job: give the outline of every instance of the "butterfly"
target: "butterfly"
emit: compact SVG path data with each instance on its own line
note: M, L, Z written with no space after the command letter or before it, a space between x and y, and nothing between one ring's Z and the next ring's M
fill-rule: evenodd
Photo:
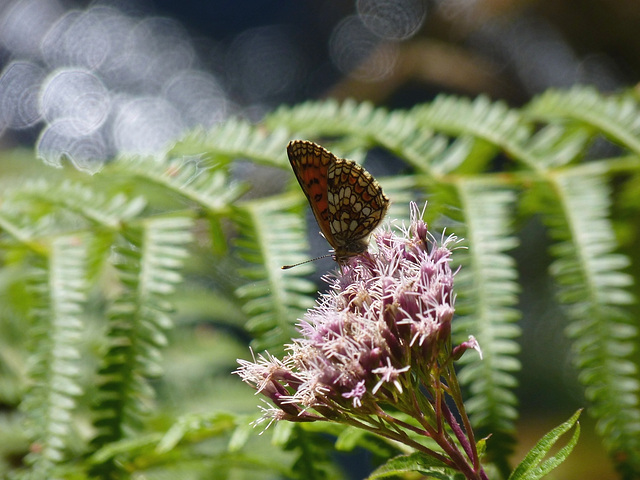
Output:
M341 265L346 264L351 257L361 254L368 249L370 235L383 219L389 206L389 200L376 180L362 167L353 161L339 158L321 146L309 141L295 140L288 143L287 152L292 168L301 187L306 196L323 235L333 249L333 259Z

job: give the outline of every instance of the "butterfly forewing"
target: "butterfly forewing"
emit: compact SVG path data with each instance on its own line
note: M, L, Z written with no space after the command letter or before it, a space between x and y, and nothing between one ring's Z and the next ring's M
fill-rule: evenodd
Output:
M332 235L329 225L329 212L326 181L329 167L337 158L323 147L311 142L301 141L291 141L286 148L292 168L300 185L308 200L318 224L323 234L333 247L330 239Z
M370 235L383 219L390 201L384 194L380 186L370 174L355 162L339 158L319 145L305 141L294 141L289 143L287 151L294 172L308 200L324 236L333 248L335 260L342 264L351 257L367 250Z

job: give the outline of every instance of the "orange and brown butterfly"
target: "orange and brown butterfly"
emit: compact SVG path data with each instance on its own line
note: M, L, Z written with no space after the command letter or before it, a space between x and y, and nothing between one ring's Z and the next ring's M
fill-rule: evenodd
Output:
M333 249L333 257L340 265L344 265L351 257L364 253L368 248L370 235L383 219L389 206L389 200L376 180L362 167L353 161L339 158L321 146L309 141L296 140L290 142L287 147L287 153L293 170L300 185L308 200L322 233Z

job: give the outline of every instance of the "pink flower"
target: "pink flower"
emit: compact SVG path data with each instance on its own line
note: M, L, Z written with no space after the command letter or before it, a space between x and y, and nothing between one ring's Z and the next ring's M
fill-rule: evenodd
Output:
M308 311L298 326L301 336L287 347L288 353L281 361L267 354L251 362L239 359L240 366L235 373L274 403L276 410L266 410L263 418L308 421L323 419L338 420L350 416L363 417L383 411L381 405L402 405L407 390L412 395L430 379L437 382L440 363L452 360L450 337L455 298L453 287L454 274L450 267L451 249L458 241L455 236L450 236L439 243L428 231L417 206L411 203L411 224L397 232L385 229L373 234L375 252L368 252L353 258L334 275L324 278L330 285L329 292L321 295L315 307ZM476 348L477 344L469 342L463 348Z

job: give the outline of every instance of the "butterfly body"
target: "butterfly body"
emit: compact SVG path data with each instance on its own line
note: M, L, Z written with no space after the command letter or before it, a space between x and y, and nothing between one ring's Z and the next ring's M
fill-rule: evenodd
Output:
M297 179L308 200L323 235L332 247L334 252L334 259L340 264L345 264L349 258L362 253L368 249L370 234L383 220L389 205L389 200L378 183L363 167L352 161L339 158L319 145L312 142L296 140L289 143L287 151L290 162Z

